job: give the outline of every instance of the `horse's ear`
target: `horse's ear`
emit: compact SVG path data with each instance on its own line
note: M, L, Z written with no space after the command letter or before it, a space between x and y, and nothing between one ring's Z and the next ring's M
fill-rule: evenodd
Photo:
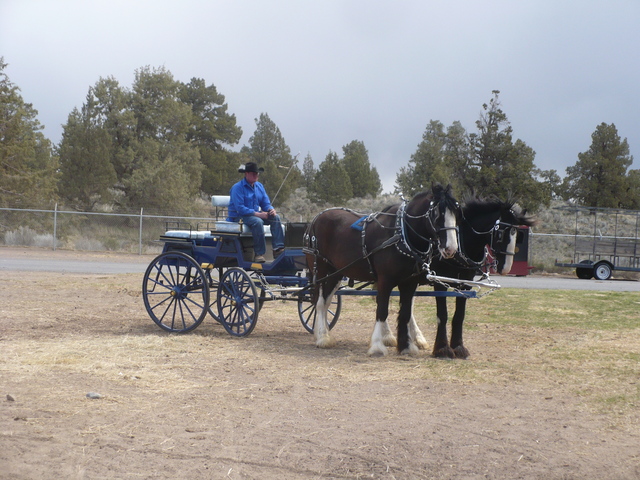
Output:
M523 209L521 213L522 217L523 224L531 227L535 226L539 224L539 220L533 215L528 213L526 209Z

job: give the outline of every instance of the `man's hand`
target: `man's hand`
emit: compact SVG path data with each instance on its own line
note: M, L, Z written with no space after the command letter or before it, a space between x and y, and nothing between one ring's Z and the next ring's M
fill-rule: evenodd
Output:
M276 210L273 208L266 212L261 211L257 212L255 212L254 216L258 216L256 217L263 219L261 220L266 220L270 217L274 217L276 214Z

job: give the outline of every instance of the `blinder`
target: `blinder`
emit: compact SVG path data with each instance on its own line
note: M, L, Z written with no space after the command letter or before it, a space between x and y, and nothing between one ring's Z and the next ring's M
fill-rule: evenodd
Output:
M504 247L506 242L506 238L510 237L517 234L517 228L515 225L503 222L498 219L495 224L492 234L491 241L491 248L495 254L511 255L515 255L515 253L506 251ZM508 233L508 237L504 236Z
M430 208L425 214L433 230L436 232L438 248L443 248L442 241L442 233L446 234L447 230L454 230L456 233L456 239L460 245L460 232L458 224L452 227L443 226L439 227L434 223L434 219L438 219L441 217L444 225L444 215L441 216L440 206L434 203L436 202L431 201ZM459 211L460 207L459 204L460 203L456 202L456 207Z

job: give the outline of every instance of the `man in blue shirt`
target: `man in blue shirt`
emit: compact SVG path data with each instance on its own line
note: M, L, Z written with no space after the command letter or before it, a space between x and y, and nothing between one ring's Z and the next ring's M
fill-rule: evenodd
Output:
M239 173L244 173L244 178L232 186L230 193L230 202L228 208L228 216L227 220L237 222L241 220L244 224L248 225L252 232L254 243L255 262L265 263L266 244L264 232L264 224L269 225L272 236L272 243L274 258L278 257L284 249L284 236L280 218L271 204L263 185L257 181L260 172L264 171L263 167L258 168L257 163L249 162L239 168Z

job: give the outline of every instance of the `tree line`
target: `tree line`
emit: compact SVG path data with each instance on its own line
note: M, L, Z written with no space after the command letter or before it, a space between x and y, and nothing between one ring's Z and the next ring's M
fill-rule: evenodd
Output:
M84 211L103 209L125 212L144 208L147 213L192 214L199 198L228 194L230 186L239 179L238 166L252 160L265 169L261 180L278 206L301 188L305 196L319 205L339 205L350 198L378 196L383 190L377 169L371 165L365 144L357 139L342 147L341 155L330 151L317 167L309 153L303 160L293 156L279 128L265 112L255 119L256 129L246 145L234 152L243 133L222 94L202 79L192 78L187 84L176 80L166 68L138 68L131 88L123 87L114 77L100 78L88 91L84 103L69 114L60 143L54 146L43 134L35 108L21 97L19 88L6 76L4 59L0 57L0 207L42 208L56 202ZM588 150L579 154L577 164L567 168L564 180L553 170L539 170L534 163L535 151L520 139L514 139L512 129L499 101L499 91L494 91L490 102L484 106L474 132L467 132L458 121L447 127L437 120L430 120L415 153L396 174L395 193L408 197L437 183L452 184L459 199L468 193L505 198L516 194L522 205L534 211L557 197L569 199L580 205L640 209L640 170L628 170L633 161L626 139L621 139L614 124L597 126Z

